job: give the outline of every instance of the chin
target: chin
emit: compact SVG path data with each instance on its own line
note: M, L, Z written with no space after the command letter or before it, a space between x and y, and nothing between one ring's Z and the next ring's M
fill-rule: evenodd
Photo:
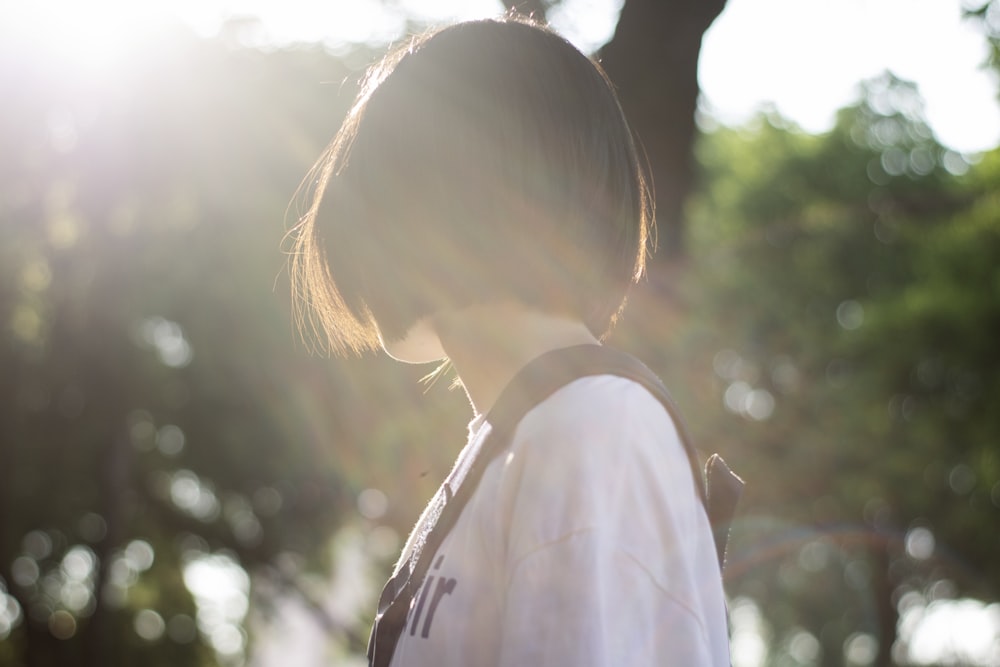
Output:
M436 332L427 320L421 320L410 328L402 338L390 340L386 340L380 336L381 347L392 358L405 363L429 363L444 360L447 356Z

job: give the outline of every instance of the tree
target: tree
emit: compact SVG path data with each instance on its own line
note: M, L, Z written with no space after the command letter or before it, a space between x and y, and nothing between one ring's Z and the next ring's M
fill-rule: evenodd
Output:
M865 85L860 102L842 112L835 130L824 136L805 136L776 115L763 116L752 129L717 131L703 138L699 151L705 186L693 205L692 275L683 291L685 306L659 364L676 375L682 405L688 406L703 439L723 450L750 482L731 568L730 593L756 599L773 629L775 655L815 643L818 664L843 664L845 647L876 646L875 665L892 665L907 649L897 642L898 611L921 600L956 594L996 600L1000 580L994 557L998 544L993 526L1000 517L995 443L1000 427L989 406L996 404L998 357L990 333L997 330L1000 300L993 289L1000 264L1000 229L995 222L996 156L990 153L976 166L938 144L924 121L916 88L888 74Z

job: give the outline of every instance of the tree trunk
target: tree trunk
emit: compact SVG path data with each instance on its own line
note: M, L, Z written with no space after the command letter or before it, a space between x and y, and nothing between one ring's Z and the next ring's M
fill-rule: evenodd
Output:
M695 186L695 169L693 151L696 134L695 114L699 92L697 68L703 34L724 8L726 0L626 0L613 39L600 51L601 61L607 73L618 89L621 102L645 153L656 198L659 257L663 260L676 259L684 254L684 202Z
M878 628L878 654L873 664L877 667L891 667L895 664L892 655L892 649L897 637L897 631L899 616L893 597L895 587L890 572L892 558L890 542L887 535L880 535L880 539L871 547L872 575L872 592L876 609Z
M119 648L122 640L113 636L114 629L111 625L111 612L102 593L110 577L111 562L114 551L124 546L127 538L130 508L134 501L131 484L134 466L132 446L126 429L122 426L113 430L111 436L98 451L103 451L103 458L97 471L101 479L100 512L106 523L105 535L93 546L98 560L95 584L96 606L88 621L84 638L84 649L81 655L82 664L95 667L121 663L122 653ZM102 378L101 386L115 386L111 378ZM113 413L106 416L109 424L120 418ZM128 399L122 398L112 404L125 405ZM107 367L112 367L109 360Z

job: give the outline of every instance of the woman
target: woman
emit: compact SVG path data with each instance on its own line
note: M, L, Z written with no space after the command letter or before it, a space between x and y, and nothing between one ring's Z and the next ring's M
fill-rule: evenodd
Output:
M304 316L341 352L380 348L405 363L451 360L473 408L469 440L456 465L416 527L382 598L369 655L375 665L729 665L728 639L719 563L698 482L691 471L690 452L662 398L627 372L578 371L570 367L607 353L600 342L622 310L627 290L643 273L651 222L651 205L633 139L611 85L599 66L551 31L520 17L458 24L416 39L373 68L344 124L316 168L313 205L298 227L293 270Z

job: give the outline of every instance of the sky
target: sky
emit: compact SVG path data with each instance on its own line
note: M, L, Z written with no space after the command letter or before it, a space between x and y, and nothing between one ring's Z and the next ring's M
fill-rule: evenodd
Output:
M747 112L767 100L805 129L814 132L829 129L835 111L855 99L857 83L889 69L902 78L916 81L925 100L927 117L939 140L955 150L973 152L995 147L1000 139L1000 107L997 103L997 76L981 66L988 54L985 40L970 21L962 21L960 0L729 0L726 10L706 36L700 61L700 80L707 108L724 122L745 120Z
M925 98L928 118L940 141L958 151L972 153L992 148L1000 143L1000 106L997 102L997 75L981 66L987 57L987 43L974 25L962 19L962 0L728 0L726 9L705 36L699 70L704 109L725 124L745 123L759 108L772 105L807 131L820 132L831 128L836 110L855 100L858 83L890 69L900 77L916 81ZM189 3L191 17L203 16L202 31L211 32L225 11L259 15L274 41L366 39L373 32L381 38L399 29L398 17L374 0L343 0L327 3L318 17L312 0L197 0ZM622 0L564 0L551 17L553 24L584 50L592 51L611 38ZM405 12L439 21L492 16L503 10L499 0L395 0L393 4Z
M954 150L974 154L1000 145L1000 109L996 74L982 67L987 55L987 44L975 26L961 17L962 3L973 4L981 0L728 0L726 9L704 37L699 69L704 111L727 125L746 122L759 109L771 106L809 132L821 132L831 127L836 110L855 100L858 82L890 69L899 76L916 82L925 98L927 117L939 140ZM352 42L385 42L400 36L406 14L437 23L498 15L503 9L500 0L168 0L88 0L38 0L0 5L0 19L14 18L54 49L99 68L125 53L136 27L170 18L182 20L205 36L214 35L228 18L253 16L261 19L253 41L260 46L273 46L305 41L324 41L334 50ZM622 0L563 0L549 16L554 26L585 51L594 51L611 37Z

